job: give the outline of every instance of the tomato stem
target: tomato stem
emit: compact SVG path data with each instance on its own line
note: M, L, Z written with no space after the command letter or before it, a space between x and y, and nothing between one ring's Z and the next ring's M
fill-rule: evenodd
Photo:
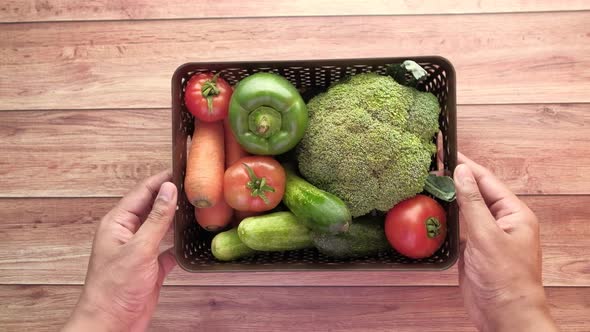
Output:
M220 91L218 87L217 86L217 77L218 79L220 73L218 71L211 79L204 82L201 88L201 92L203 97L207 99L209 113L213 113L213 97L219 95Z
M251 167L244 163L243 164L247 171L249 176L250 180L245 186L250 189L252 197L259 197L263 200L266 205L271 204L267 197L265 193L268 192L275 192L275 189L267 184L267 181L265 177L259 178L252 169Z
M440 233L441 226L440 222L437 218L433 217L429 217L425 222L425 224L427 231L427 235L429 238L433 238L437 237Z

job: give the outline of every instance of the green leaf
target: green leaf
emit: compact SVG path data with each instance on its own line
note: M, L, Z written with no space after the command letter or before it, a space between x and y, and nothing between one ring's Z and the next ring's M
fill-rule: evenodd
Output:
M451 202L455 200L456 194L454 182L452 178L447 176L437 176L430 173L425 183L424 189L431 194L437 198L447 202Z

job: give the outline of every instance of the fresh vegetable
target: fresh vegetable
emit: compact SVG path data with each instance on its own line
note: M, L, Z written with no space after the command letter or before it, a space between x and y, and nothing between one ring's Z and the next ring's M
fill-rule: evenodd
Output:
M195 218L198 224L205 229L209 231L217 231L227 226L231 222L234 211L230 206L226 204L225 200L220 199L217 204L211 207L207 208L199 208L195 207Z
M306 105L296 88L286 79L276 74L270 73L256 73L240 81L237 85L230 101L229 112L230 123L238 141L246 151L258 155L276 155L281 154L293 148L302 138L308 123L308 117Z
M352 218L350 213L345 203L340 199L332 194L319 189L295 174L293 170L287 168L286 172L287 176L287 180L283 202L298 219L311 229L329 233L335 233L346 232L350 225Z
M312 237L315 247L322 253L328 256L339 258L351 258L375 254L379 252L389 250L390 246L385 235L383 218L375 217L361 217L353 220L348 232L334 235L320 232L312 232Z
M231 129L228 118L225 117L223 127L224 127L225 159L225 164L226 170L236 162L240 159L249 155L240 145L237 141ZM232 221L232 225L237 227L240 221L247 216L243 216L244 212L238 213L241 211L234 211L234 215L235 217Z
M187 166L184 184L186 196L192 204L199 208L206 208L214 206L223 198L223 179L225 167L224 148L224 136L222 122L209 123L199 121L195 121L195 128L192 137L192 142L187 161Z
M408 257L417 259L428 257L435 253L440 247L445 240L447 231L446 218L446 214L443 208L433 199L427 196L421 195L417 195L396 205L387 213L385 225L385 230L388 241L399 253Z
M311 237L310 230L290 212L277 212L261 216L250 217L243 220L238 227L238 234L241 241L252 249L263 251L273 251L294 250L312 247L313 245Z
M448 202L454 201L456 197L456 192L454 182L452 178L448 176L438 176L434 174L429 174L425 183L424 190L441 200Z
M185 90L185 104L188 110L198 119L206 122L210 122L222 120L227 117L230 99L232 94L232 88L223 78L219 77L219 73L215 75L211 73L202 73L191 76L187 84Z
M281 165L271 157L259 156L250 156L241 159L227 169L224 176L225 200L232 208L242 211L266 211L275 208L280 202L283 196L285 189L285 171Z
M224 128L225 156L225 164L227 169L234 164L238 160L249 155L241 146L236 139L231 129L228 117L224 121Z
M211 245L211 250L214 257L219 260L224 261L229 261L234 260L255 254L255 250L251 249L241 241L238 235L237 228L233 228L227 231L219 233L213 238Z
M347 205L353 217L364 215L374 210L387 211L397 203L422 191L436 147L432 142L433 135L438 132L438 120L440 109L437 99L433 94L400 85L390 77L371 73L364 73L352 77L334 85L327 91L311 99L308 104L309 126L297 149L297 157L301 174L312 184L341 198Z

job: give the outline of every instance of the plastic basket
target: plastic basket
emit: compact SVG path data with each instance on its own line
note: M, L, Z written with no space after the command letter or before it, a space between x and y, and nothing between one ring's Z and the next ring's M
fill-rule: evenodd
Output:
M333 83L348 76L364 72L375 72L384 74L387 65L399 63L408 59L416 61L428 71L428 78L419 85L420 90L431 92L436 95L441 106L440 125L442 136L442 150L438 152L445 170L452 172L457 164L455 72L450 62L442 57L434 56L419 57L356 59L299 61L243 62L209 63L188 63L181 66L175 71L172 80L172 101L173 181L179 190L178 207L175 217L174 228L176 257L180 266L190 272L255 271L316 270L441 270L449 268L456 262L459 252L459 234L458 211L455 203L443 205L447 213L448 234L444 244L432 257L416 260L405 257L392 250L377 255L351 259L336 259L324 256L314 249L292 251L260 253L254 256L231 262L220 262L213 257L210 250L210 244L214 234L204 230L195 221L193 208L186 198L183 187L187 157L187 141L193 130L193 118L184 105L183 95L185 84L192 75L199 72L215 72L222 71L223 78L233 85L247 76L259 72L275 72L285 77L297 87L306 101L318 92L324 91Z

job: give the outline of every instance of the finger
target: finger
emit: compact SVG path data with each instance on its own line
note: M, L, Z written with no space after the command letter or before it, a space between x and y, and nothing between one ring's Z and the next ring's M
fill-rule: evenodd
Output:
M458 153L458 163L468 165L475 179L478 184L481 194L490 210L496 219L499 219L507 215L519 212L521 207L520 201L516 195L489 170L473 161L461 153Z
M459 237L460 247L463 248L467 241L467 232L468 234L467 228L468 226L462 216L460 216L459 219L459 228L460 232Z
M131 191L120 200L118 206L129 212L139 216L144 216L148 213L155 196L157 195L162 184L167 181L171 181L172 174L170 168L146 179L140 183Z
M479 190L478 185L469 167L463 164L456 167L454 176L456 181L457 200L461 216L467 226L468 238L481 239L492 234L500 232L500 228L496 225L494 217L491 214Z
M170 180L172 176L171 170L168 169L146 179L140 183L120 200L115 210L127 215L126 218L113 218L114 220L118 220L123 223L123 226L135 233L146 216L149 212L155 197L163 183Z
M170 226L174 217L177 201L177 190L175 185L169 182L166 182L161 185L158 195L155 200L151 211L146 220L141 226L137 232L133 240L139 241L145 243L152 249L157 249L160 243L164 237Z
M159 267L160 267L159 271L158 284L162 285L164 281L167 276L177 264L177 262L174 253L174 248L172 247L161 253L158 258Z

